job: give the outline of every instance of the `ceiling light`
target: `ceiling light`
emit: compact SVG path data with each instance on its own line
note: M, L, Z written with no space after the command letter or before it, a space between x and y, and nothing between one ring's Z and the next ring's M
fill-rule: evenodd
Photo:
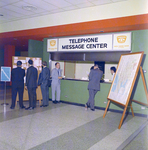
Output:
M37 7L33 6L23 6L22 8L25 10L29 11L33 11L37 10Z
M0 16L3 16L3 14L0 14Z

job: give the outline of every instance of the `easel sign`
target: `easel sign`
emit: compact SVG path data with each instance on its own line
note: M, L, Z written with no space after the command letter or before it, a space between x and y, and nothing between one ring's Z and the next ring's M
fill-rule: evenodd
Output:
M8 82L10 82L11 78L11 67L3 67L2 65L1 70L1 81Z
M120 129L123 121L124 117L125 114L130 101L130 99L133 89L140 67L144 52L136 52L138 53L133 53L125 54L121 55L117 69L116 73L113 80L109 93L107 98L108 100L108 101L103 117L104 118L107 112L109 106L111 100L113 103L118 103L116 104L120 105L124 107L124 109L120 123L118 128ZM130 102L132 114L134 117L134 115L131 103Z

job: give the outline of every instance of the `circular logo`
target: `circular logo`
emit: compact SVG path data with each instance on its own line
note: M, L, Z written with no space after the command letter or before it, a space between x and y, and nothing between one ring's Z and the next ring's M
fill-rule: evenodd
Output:
M118 43L125 43L127 36L123 35L119 36L117 36L117 39Z
M50 46L55 46L56 45L56 41L55 40L51 40L50 42Z

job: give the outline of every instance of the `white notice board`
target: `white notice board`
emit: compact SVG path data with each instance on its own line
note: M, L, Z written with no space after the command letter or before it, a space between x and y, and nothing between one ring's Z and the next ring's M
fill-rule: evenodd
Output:
M122 105L126 105L129 101L133 88L135 82L139 69L142 60L143 54L143 52L138 52L140 53L133 53L121 55L117 70L115 76L115 77L112 83L108 97L108 100L111 100L118 103Z

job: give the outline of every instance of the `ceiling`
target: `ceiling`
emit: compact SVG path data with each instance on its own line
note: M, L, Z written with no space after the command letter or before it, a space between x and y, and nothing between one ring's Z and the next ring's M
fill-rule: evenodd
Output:
M56 13L72 10L79 9L86 7L90 7L95 6L102 5L110 3L113 3L121 1L126 1L124 0L0 0L0 24L4 23L18 20L27 18L31 18L33 17Z
M127 31L134 30L147 29L148 25L148 14L145 15L133 16L126 17L101 20L71 24L57 26L47 27L35 29L31 29L25 30L0 33L0 50L4 49L5 44L6 45L14 45L16 49L16 51L27 51L28 49L28 40L30 39L42 41L45 38L63 36L68 36L88 34L91 34L100 33L103 29L104 33L112 32ZM4 23L8 23L17 20L21 20L27 18L31 18L43 15L51 14L61 12L77 9L80 9L86 7L90 7L99 5L103 5L111 3L116 3L120 1L126 1L124 0L0 0L0 27Z

